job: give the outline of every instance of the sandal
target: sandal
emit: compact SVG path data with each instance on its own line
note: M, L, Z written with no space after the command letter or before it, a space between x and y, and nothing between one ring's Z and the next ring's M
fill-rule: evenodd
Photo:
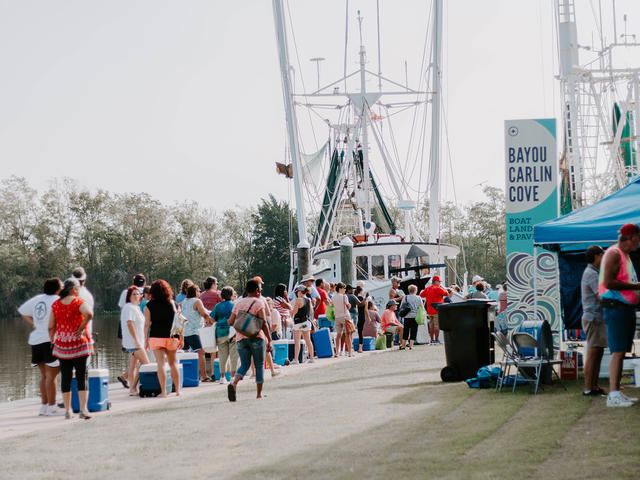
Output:
M236 400L236 392L235 388L233 384L229 384L227 388L228 398L230 402L235 402Z
M126 379L125 380L122 376L118 376L117 379L122 384L124 388L129 389L129 385Z

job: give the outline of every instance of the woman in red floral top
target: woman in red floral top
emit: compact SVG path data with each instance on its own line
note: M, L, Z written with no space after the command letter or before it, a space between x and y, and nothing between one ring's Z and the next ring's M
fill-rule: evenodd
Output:
M52 304L52 310L49 323L49 332L53 346L53 355L60 359L61 383L61 388L65 410L65 418L72 419L71 406L71 382L74 368L78 386L78 393L80 404L80 418L87 419L91 418L87 410L87 400L88 396L86 380L87 357L93 353L93 346L86 330L87 323L93 318L93 311L83 299L78 298L80 284L76 278L65 280L59 299Z

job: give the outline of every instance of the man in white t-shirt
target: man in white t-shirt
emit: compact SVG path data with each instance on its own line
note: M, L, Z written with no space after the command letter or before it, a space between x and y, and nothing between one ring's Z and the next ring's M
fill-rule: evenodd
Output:
M85 285L87 277L86 273L83 267L78 267L73 270L72 275L75 278L80 282L80 286L78 294L78 297L84 300L90 308L93 313L94 311L94 297ZM93 324L93 319L88 322L86 329L88 336L91 340L92 343L94 343L92 328Z
M32 366L38 366L41 373L40 387L41 405L39 415L46 416L64 415L64 410L59 409L56 404L56 379L59 372L59 360L52 355L52 346L48 328L51 312L51 305L58 299L58 295L63 286L59 278L50 278L45 281L43 292L28 300L19 307L18 311L24 320L28 322L33 328L29 336L28 342L31 346L32 355L31 362Z

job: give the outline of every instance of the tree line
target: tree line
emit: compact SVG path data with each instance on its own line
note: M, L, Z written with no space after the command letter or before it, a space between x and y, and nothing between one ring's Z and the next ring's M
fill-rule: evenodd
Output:
M45 279L54 276L65 279L76 266L83 266L87 272L87 287L95 294L97 311L116 311L119 294L138 272L150 279L164 278L176 289L184 278L190 278L199 284L209 275L217 276L220 284L240 289L248 278L259 274L265 282L265 292L270 295L277 283L288 283L291 246L297 244L297 228L293 212L286 203L270 195L254 207L238 207L217 212L191 201L167 205L145 193L114 194L104 190L90 191L69 179L55 179L45 191L39 192L30 185L25 178L13 176L0 181L0 316L11 316L22 301L39 292ZM464 246L467 270L472 273L479 273L492 282L502 281L505 271L505 251L504 194L498 189L487 187L484 192L488 199L461 208L444 203L442 215L442 241ZM427 225L426 208L419 212L419 224ZM464 271L464 262L458 258L458 272Z

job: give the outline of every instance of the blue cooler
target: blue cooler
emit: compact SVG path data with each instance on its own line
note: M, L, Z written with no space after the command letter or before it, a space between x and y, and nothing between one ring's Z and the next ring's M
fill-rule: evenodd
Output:
M518 330L520 332L528 333L536 339L541 348L545 351L549 350L553 353L553 338L550 324L545 320L524 320L521 324ZM539 352L533 348L522 348L521 353L526 356L538 356Z
M272 342L272 347L273 361L277 364L283 366L289 358L289 349L288 344L294 342L291 340L276 340Z
M363 351L371 351L375 350L375 338L371 337L363 337ZM354 339L353 337L353 349L358 351L359 347L359 338L355 337Z
M180 362L177 366L178 367L179 377L179 389L182 389L184 385L184 370L183 366ZM176 390L175 385L173 385L173 381L171 381L171 392L175 392Z
M288 344L288 357L290 361L294 361L295 351L295 344L294 340L287 340ZM303 362L306 356L306 344L302 338L300 341L300 350L298 360L301 364Z
M109 369L89 369L88 374L88 391L89 389L87 409L91 412L104 411L108 409L108 405Z
M80 410L79 403L78 389L77 380L75 376L75 371L71 381L71 406L74 413L79 413Z
M312 334L312 338L317 356L320 358L328 358L333 357L334 352L333 349L333 342L332 342L329 328L322 328Z
M329 321L324 315L319 315L318 318L318 325L319 329L327 328L331 331L334 331L334 322Z
M157 375L157 363L148 363L139 367L139 389L140 397L153 396L160 394L160 387ZM172 382L169 365L165 363L166 385L166 389L167 393L171 392L172 386Z
M195 387L199 386L199 359L197 353L190 352L178 353L179 362L183 368L183 387Z
M219 381L221 376L221 372L219 363L219 359L216 358L214 361L214 380ZM225 372L225 377L227 381L231 381L232 376L230 372Z

